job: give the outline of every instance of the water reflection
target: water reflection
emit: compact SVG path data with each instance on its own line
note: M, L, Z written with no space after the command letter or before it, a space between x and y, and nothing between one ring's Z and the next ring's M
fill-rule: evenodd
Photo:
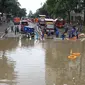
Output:
M24 47L26 48L35 46L34 45L34 40L29 40L28 38L26 39L21 38L20 40L19 38L19 47L25 48Z
M82 42L79 41L77 42L71 41L62 41L55 42L57 41L49 40L41 41L41 42L37 40L37 41L26 39L20 39L16 38L13 39L9 38L11 39L1 40L0 43L0 85L85 85L85 64L84 66L85 60L85 42L80 43ZM72 61L68 59L69 54L70 56L70 51L72 48L73 52L77 52L81 53L81 56L77 58L78 59Z
M7 84L12 85L15 84L16 85L16 81L15 83L16 78L16 74L14 70L15 66L15 62L14 62L7 58L6 53L7 52L4 51L0 52L1 56L0 54L0 85L3 85L4 83ZM12 84L12 83L13 83L14 84Z
M44 49L43 49L41 44L37 44L37 45L34 44L34 40L22 39L17 39L19 38L13 39L9 38L11 39L1 40L0 43L0 57L1 55L0 60L0 84L5 85L29 85L27 84L32 85L36 85L34 84L38 85L40 84L39 81L43 83L40 85L45 85L44 74L45 73L44 70L44 57L45 59Z
M84 71L80 71L84 69L83 65L85 61L83 62L81 62L81 58L85 56L85 55L82 56L77 58L77 59L72 61L67 58L67 57L70 53L70 49L74 50L72 51L74 52L78 52L82 53L82 48L83 50L82 45L82 43L80 42L75 43L77 42L69 42L69 43L65 41L63 43L61 42L57 42L49 41L51 42L47 42L46 47L47 45L46 54L46 73L45 71L46 77L46 85L65 85L63 84L72 85L81 85L79 84L84 85L85 83L85 75L84 77L85 73L85 69ZM80 75L83 74L82 76ZM83 80L82 78L83 76Z
M6 39L0 40L0 51L7 50L11 51L12 50L16 49L18 45L18 40L20 39L14 38L9 38L11 39Z

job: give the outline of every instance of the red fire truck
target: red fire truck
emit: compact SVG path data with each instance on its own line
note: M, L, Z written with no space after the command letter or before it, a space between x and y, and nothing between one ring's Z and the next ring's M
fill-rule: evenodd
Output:
M55 22L55 26L59 28L60 28L64 27L65 21L62 19L56 19Z

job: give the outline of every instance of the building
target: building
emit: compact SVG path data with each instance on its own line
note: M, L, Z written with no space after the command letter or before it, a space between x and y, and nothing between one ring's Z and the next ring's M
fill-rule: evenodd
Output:
M80 13L76 13L73 11L72 10L70 14L71 16L71 20L74 21L80 20L84 21L84 11L83 11Z

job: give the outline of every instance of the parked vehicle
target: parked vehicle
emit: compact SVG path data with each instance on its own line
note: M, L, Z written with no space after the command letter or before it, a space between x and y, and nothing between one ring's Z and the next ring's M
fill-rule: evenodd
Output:
M45 19L46 15L39 15L39 22L38 20L39 24L39 27L42 29L46 28L45 27Z
M46 33L47 33L50 31L53 35L55 31L54 30L55 26L54 25L54 20L52 19L45 19L46 26L45 30L46 28Z
M45 27L45 20L42 21L41 19L39 22L39 25L40 29L44 29Z
M29 26L25 26L24 28L24 32L27 36L28 34L28 37L34 37L34 28Z
M24 31L24 27L29 25L27 20L23 20L20 22L21 30L22 34Z
M29 19L27 19L28 22L33 22Z
M64 27L65 21L62 19L56 19L55 22L55 26L59 28L60 28Z

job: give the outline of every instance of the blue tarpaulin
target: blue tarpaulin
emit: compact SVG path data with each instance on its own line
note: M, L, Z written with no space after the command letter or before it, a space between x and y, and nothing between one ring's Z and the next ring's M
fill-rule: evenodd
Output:
M34 28L28 27L24 27L24 31L28 33L34 33Z

